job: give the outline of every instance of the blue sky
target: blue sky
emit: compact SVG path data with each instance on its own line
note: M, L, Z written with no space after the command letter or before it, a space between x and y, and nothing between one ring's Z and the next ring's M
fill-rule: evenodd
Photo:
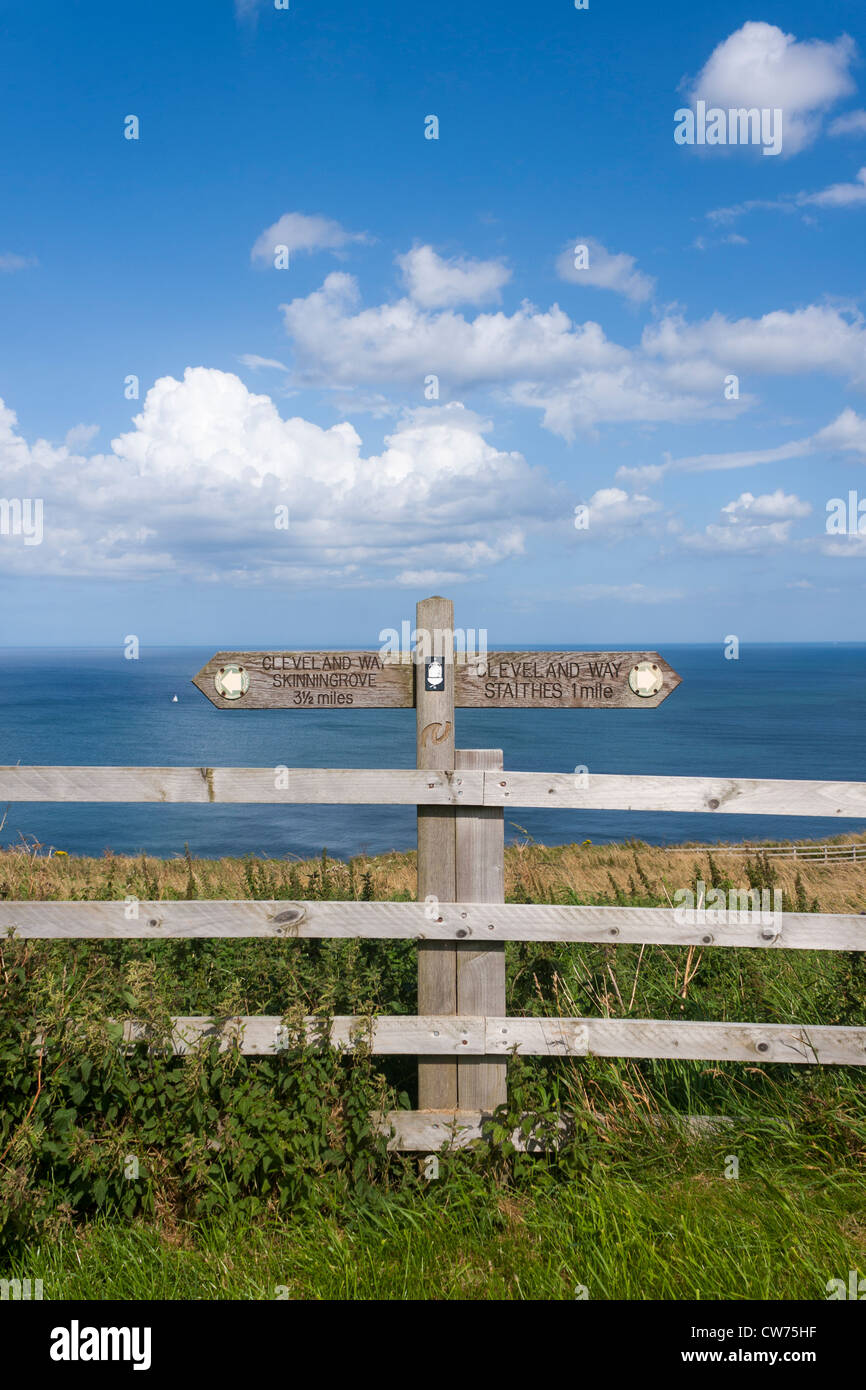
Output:
M5 65L0 100L5 186L0 217L0 499L43 502L40 544L0 511L1 644L196 643L236 646L375 645L379 630L413 617L415 599L437 591L455 597L457 625L488 628L490 642L612 643L862 639L866 534L827 534L827 501L866 496L866 257L866 38L860 5L658 6L590 0L590 5L322 5L151 0L147 6L1 4ZM723 112L740 106L782 111L782 147L675 144L675 113L704 101ZM140 121L138 140L123 137L129 114ZM424 138L427 116L439 118L438 140ZM139 399L124 396L128 376L139 377ZM288 247L288 267L274 267L277 246Z

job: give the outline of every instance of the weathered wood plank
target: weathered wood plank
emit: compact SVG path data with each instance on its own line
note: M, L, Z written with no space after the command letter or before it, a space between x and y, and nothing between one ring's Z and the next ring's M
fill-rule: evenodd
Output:
M383 1016L370 1019L362 1016L336 1016L330 1022L330 1033L326 1020L310 1017L304 1019L305 1041L310 1047L327 1043L349 1053L359 1041L378 1055L429 1055L452 1058L464 1052L478 1054L484 1051L485 1025L482 1018ZM178 1016L172 1019L174 1052L181 1054L188 1052L204 1040L219 1039L220 1050L226 1050L238 1040L243 1055L276 1055L292 1042L279 1016L268 1016L235 1016L221 1020L205 1016ZM147 1025L135 1020L124 1020L123 1040L129 1043L147 1040Z
M759 949L866 950L866 916L855 914L782 913L762 923L760 916L728 911L726 924L711 921L713 914L686 913L697 921L679 921L677 909L664 908L455 903L328 901L289 902L284 900L138 901L131 899L114 901L0 901L0 933L12 930L23 938L44 939L100 938L129 939L283 937L306 939L329 938L386 938L425 941L466 942L470 949L510 940L755 948Z
M518 1051L531 1055L586 1055L639 1058L749 1061L753 1063L781 1062L844 1065L866 1065L866 1028L797 1025L604 1019L486 1019L486 1050Z
M375 651L258 651L254 652L218 652L192 679L192 683L217 707L223 709L295 708L300 709L411 707L413 703L413 674L411 665L392 660Z
M443 767L415 769L347 769L28 766L0 766L0 802L199 802L308 804L415 804L423 806L540 806L560 808L848 817L866 820L866 782L842 782L510 772L453 771ZM441 743L453 738L453 720L424 724L429 760L444 753Z
M495 651L473 660L458 661L455 668L455 703L457 707L503 708L655 708L681 684L681 678L656 651L562 652L511 652ZM633 678L634 688L629 679L631 671L636 672Z
M466 1108L456 1111L392 1111L375 1119L380 1132L389 1136L388 1149L394 1151L435 1153L446 1147L450 1150L465 1148L483 1139L485 1122L489 1120L490 1112ZM512 1132L510 1139L516 1149L522 1152L542 1152L551 1146L549 1135L524 1137L519 1127ZM563 1120L558 1127L561 1131L566 1131L567 1125Z
M668 1021L603 1018L537 1019L445 1017L339 1016L330 1021L330 1037L333 1045L350 1052L358 1038L377 1055L469 1056L520 1053L527 1055L586 1056L673 1059L747 1061L754 1064L781 1063L866 1066L866 1028L800 1025ZM288 1041L279 1016L241 1016L219 1021L199 1015L174 1018L174 1051L187 1052L202 1038L218 1038L223 1050L240 1038L240 1050L247 1055L273 1055L284 1049ZM305 1022L307 1043L320 1044L327 1039L327 1021L310 1017ZM124 1023L124 1038L129 1042L147 1039L146 1025L129 1019Z
M418 663L415 673L416 741L416 767L454 777L462 775L452 771L455 766L454 696L454 664L443 634L453 632L453 602L437 596L420 601L416 608L416 631L427 634L426 651L441 663L441 686L437 689L427 689L427 660ZM419 901L452 902L456 896L456 859L455 816L450 809L419 806L417 814L417 895ZM418 948L418 1014L452 1015L457 1013L456 949L446 942L425 938ZM456 1063L432 1062L421 1056L418 1063L419 1108L453 1108L458 1102ZM475 772L482 780L482 789L484 772Z
M242 768L0 766L0 802L192 802L309 804L389 804L447 806L466 804L479 805L483 802L483 772L456 774L446 769L336 769Z
M456 897L463 902L500 902L504 897L504 812L498 808L460 808L456 813ZM496 1015L506 1012L506 974L504 941L491 944L487 928L487 939L458 943L456 956L457 1012L461 1015ZM458 1103L460 1108L492 1111L507 1101L505 1059L480 1057L458 1063ZM503 763L502 750L457 750L456 765L458 769L502 769Z
M738 814L801 815L866 819L866 782L635 776L596 774L550 774L530 772L506 772L485 775L484 804L489 805L644 811L705 812Z

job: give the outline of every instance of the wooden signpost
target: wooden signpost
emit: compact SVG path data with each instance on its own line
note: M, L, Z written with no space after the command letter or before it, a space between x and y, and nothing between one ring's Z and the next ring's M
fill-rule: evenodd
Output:
M218 652L193 679L193 683L219 708L230 709L411 707L414 703L412 664L390 664L377 652L304 651L300 652L269 651L265 652Z
M658 653L650 651L538 652L492 652L466 659L437 647L436 653L453 672L453 705L457 708L654 708L667 698L682 679ZM218 652L192 680L217 708L233 709L353 707L357 708L416 707L414 660L401 661L374 651ZM447 638L452 628L426 629Z
M658 707L682 679L657 652L639 651L454 653L453 602L433 596L417 604L415 633L424 635L416 653L398 654L368 651L270 651L217 653L192 680L218 709L416 708L416 769L450 781L463 771L500 771L504 762L501 750L458 750L455 745L455 708L646 709ZM417 895L433 928L441 917L438 904L504 902L504 812L499 806L418 805ZM504 945L432 939L418 942L418 1015L440 1018L450 1016L504 1018L506 1011ZM433 1054L419 1056L419 1110L491 1112L506 1100L506 1056L469 1054L464 1061Z

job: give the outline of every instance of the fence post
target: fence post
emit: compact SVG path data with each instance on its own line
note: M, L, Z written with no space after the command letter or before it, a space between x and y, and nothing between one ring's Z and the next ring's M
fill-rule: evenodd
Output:
M469 807L456 810L456 900L460 902L480 902L493 903L504 901L504 809L495 807ZM480 946L474 941L456 944L457 1010L459 1015L502 1017L506 1016L505 942ZM507 1058L476 1056L457 1063L459 1110L479 1110L488 1114L506 1101ZM502 770L503 765L502 750L457 750L455 762L458 769Z
M426 652L430 658L441 658L443 679L440 689L427 689L425 660L415 662L415 692L418 769L454 770L454 719L453 602L440 597L431 597L416 604L416 626L419 644L427 633ZM442 902L456 901L455 842L455 810L451 807L417 807L417 895L420 902L432 895ZM455 942L420 942L418 946L418 1011L419 1015L453 1015L457 1013L456 955ZM457 1061L421 1057L418 1061L418 1109L457 1109Z

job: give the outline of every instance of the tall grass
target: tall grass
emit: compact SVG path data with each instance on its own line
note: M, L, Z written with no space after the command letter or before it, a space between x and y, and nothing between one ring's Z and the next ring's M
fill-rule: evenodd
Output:
M527 1110L541 1122L568 1119L559 1149L540 1156L514 1154L507 1141L441 1157L438 1182L421 1181L417 1157L388 1154L367 1123L370 1109L416 1105L414 1060L293 1053L277 1060L203 1051L198 1057L119 1056L104 1026L109 1017L134 1013L163 1028L171 1013L276 1013L290 1021L305 1013L416 1012L416 954L413 942L253 940L5 941L0 947L0 1275L43 1278L47 1297L573 1298L579 1285L595 1298L821 1298L827 1281L866 1265L862 1168L866 1147L866 1110L860 1069L593 1058L513 1060L509 1068L510 1109L502 1133ZM866 1025L866 971L862 954L511 942L507 951L509 1013L732 1020ZM31 847L0 854L0 931L3 899L408 898L414 896L414 855L308 861L76 858ZM544 847L526 842L507 853L508 895L518 901L666 904L677 889L694 884L781 887L787 910L853 911L866 905L866 866L729 857L718 845L675 856L645 845ZM141 1179L127 1184L120 1170L131 1154L142 1159ZM31 1036L41 1028L50 1041L36 1058ZM682 1117L715 1117L718 1123L684 1126Z

